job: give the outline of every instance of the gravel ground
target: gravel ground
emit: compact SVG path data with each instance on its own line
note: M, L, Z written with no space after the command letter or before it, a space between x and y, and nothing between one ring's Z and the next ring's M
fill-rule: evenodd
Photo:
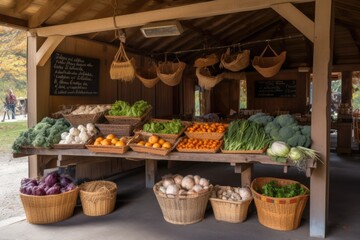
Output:
M24 177L28 176L28 162L26 157L13 159L12 154L6 153L0 153L0 216L0 221L2 221L10 218L24 215L24 213L20 198L19 197L18 192L20 184L20 180Z

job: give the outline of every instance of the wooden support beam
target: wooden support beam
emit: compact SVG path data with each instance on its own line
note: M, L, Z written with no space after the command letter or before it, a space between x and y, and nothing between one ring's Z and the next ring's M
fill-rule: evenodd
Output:
M49 36L40 48L36 53L36 65L39 66L44 66L50 57L53 52L56 48L62 41L65 37L66 36Z
M152 188L154 185L156 181L157 169L157 160L150 159L146 159L148 160L145 160L145 168L146 188Z
M14 10L15 15L16 14L19 14L23 12L24 10L30 6L33 1L34 0L17 0L16 3Z
M310 19L293 5L290 3L283 3L281 4L276 4L271 6L272 9L278 13L288 21L302 33L311 41L314 42L314 22Z
M241 187L250 186L252 179L253 164L245 163L236 163L235 166L235 173L240 173L241 175Z
M143 25L151 22L175 19L181 20L184 19L190 19L213 16L241 12L262 9L271 7L273 4L290 2L297 3L312 2L315 0L240 0L236 1L230 0L214 0L216 1L211 1L164 9L155 10L118 16L116 18L116 24L118 28L129 28ZM38 36L46 37L61 34L66 36L113 30L115 29L113 17L109 17L107 18L99 19L67 24L34 29ZM42 22L34 19L30 21L32 26L33 26Z
M52 15L59 9L63 6L62 5L66 3L66 0L58 0L56 1L49 1L42 7L33 15L30 18L28 22L28 26L31 28L34 28L39 26L47 20ZM59 35L57 34L51 34L54 35Z
M0 14L0 21L1 25L8 26L8 27L12 27L21 29L28 30L27 24L28 25L27 21L21 19L8 16Z
M316 0L315 7L314 57L312 92L313 100L311 122L311 137L313 141L312 148L318 152L324 164L318 164L317 168L313 172L311 176L310 185L311 192L310 195L310 236L325 238L328 215L329 191L329 178L330 124L330 97L331 87L330 85L331 75L334 21L333 6L332 8L333 1L323 0Z

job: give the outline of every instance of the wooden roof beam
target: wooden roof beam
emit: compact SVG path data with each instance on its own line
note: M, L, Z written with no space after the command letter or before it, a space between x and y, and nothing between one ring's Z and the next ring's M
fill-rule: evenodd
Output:
M152 22L175 19L181 20L186 19L190 19L213 16L247 11L251 11L260 9L269 8L275 4L292 2L293 3L299 3L312 2L315 0L240 0L236 1L230 0L215 0L213 1L205 2L176 7L155 10L138 13L116 16L116 25L120 28L127 28L139 26ZM97 32L113 30L114 26L113 17L108 17L102 19L92 20L61 25L38 28L33 30L39 36L46 37L60 34L67 36ZM42 23L42 21L36 20L40 17L37 17L31 20L31 28ZM57 1L47 3L58 4Z
M40 10L33 15L31 17L28 22L28 26L31 28L34 28L39 26L42 24L49 18L59 9L63 6L62 5L66 3L66 0L57 0L55 1L48 1L45 5L40 8ZM59 35L57 34L51 34L54 35Z
M62 21L63 23L67 23L76 21L80 15L81 16L84 13L88 11L90 8L95 2L93 1L83 0L80 5L76 8L76 10L67 15Z
M15 2L17 3L16 4L14 9L14 13L18 14L22 13L25 9L29 7L33 1L34 0L19 0Z
M7 16L0 14L0 25L2 25L17 28L25 30L28 30L27 23L27 21L20 19L8 16Z
M276 4L271 6L271 8L283 17L288 21L302 33L312 42L314 42L314 36L315 26L314 22L293 5L290 3L284 3L280 4Z
M42 45L38 51L36 53L36 65L39 66L44 66L50 57L53 52L56 48L61 42L65 37L66 36L51 36L46 39L46 40Z

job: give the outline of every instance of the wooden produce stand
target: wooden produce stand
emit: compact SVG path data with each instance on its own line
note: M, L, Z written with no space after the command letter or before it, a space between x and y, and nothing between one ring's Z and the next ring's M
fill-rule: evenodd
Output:
M133 161L140 160L145 160L145 179L147 188L152 188L157 180L157 161L163 160L172 161L204 162L230 163L235 169L235 173L241 173L241 186L251 186L253 164L277 165L285 168L283 172L287 172L287 168L292 164L284 163L279 163L270 159L270 157L264 154L245 154L201 153L171 152L169 155L165 156L129 151L124 154L100 153L95 153L91 152L87 149L73 149L69 150L57 149L41 149L29 148L24 150L18 154L14 154L14 157L17 157L33 155L43 155L45 156L58 155L58 166L61 162L61 159L65 156L76 156L99 157L115 157L117 158L122 157ZM310 177L313 169L315 169L317 165L317 161L309 158L306 165L306 175Z

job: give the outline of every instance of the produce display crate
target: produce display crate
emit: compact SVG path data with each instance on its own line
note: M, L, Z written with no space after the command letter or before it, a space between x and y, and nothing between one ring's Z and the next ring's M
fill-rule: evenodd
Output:
M214 212L215 219L219 221L223 221L233 223L240 223L246 220L248 212L249 205L250 205L253 199L253 198L248 199L239 201L223 200L215 197L211 197L210 200L212 208ZM217 193L214 193L219 189L214 188L213 195Z
M220 149L222 145L223 142L221 140L219 146L215 149L181 149L177 148L175 149L179 152L185 152L202 153L217 153Z
M36 196L24 194L20 193L20 198L25 212L26 218L29 223L36 224L48 224L57 222L62 221L71 217L73 213L78 195L79 190L80 189L76 188L70 191L59 194L50 195L42 196Z
M202 221L204 218L205 212L209 198L212 192L212 187L209 187L208 191L206 191L195 194L183 196L182 195L178 196L169 197L165 194L160 191L159 188L162 183L160 182L156 184L152 187L164 217L165 221L174 224L184 225L196 223Z
M151 115L151 113L152 107L149 107L144 113L142 116L138 117L120 116L114 116L106 114L105 117L110 124L120 124L133 125L133 126L141 122L142 122Z
M92 123L94 124L99 122L103 120L105 113L105 111L104 111L93 114L76 114L74 115L70 113L71 114L64 114L63 117L74 127L76 127L80 125L85 125L88 123ZM100 105L98 104L96 105L88 105L91 106L95 106Z
M53 148L56 149L82 149L86 148L86 145L84 144L53 144Z
M117 186L115 183L108 181L90 181L92 182L87 182L80 185L80 198L83 209L85 215L90 216L99 216L106 215L110 213L114 210L116 202L117 190Z
M122 154L126 153L128 151L129 147L128 145L126 146L122 146L104 145L95 145L90 144L86 145L86 148L90 150L89 151L96 153L107 153Z
M265 153L267 148L260 149L258 150L225 150L222 148L221 147L221 152L227 154L261 154Z
M259 223L269 228L284 231L293 230L299 227L303 211L307 203L310 194L305 195L301 195L290 198L276 198L265 196L259 193L258 190L262 188L262 186L272 180L274 180L281 186L282 186L294 183L298 183L309 192L309 189L305 186L296 181L286 179L282 179L266 177L261 177L253 180L251 184L251 190L253 194L254 199L257 211L258 219Z
M173 144L174 143L175 143L178 138L183 134L186 129L191 123L187 121L181 121L182 125L184 126L181 131L177 134L169 134L153 133L142 131L144 130L137 131L138 134L149 137L152 135L156 135L165 140ZM149 121L154 122L168 122L172 120L156 119L152 119Z
M171 148L170 149L166 149L149 147L138 145L136 144L142 140L146 142L149 137L150 136L137 135L137 136L133 138L133 139L129 144L130 147L133 151L138 152L147 153L152 154L165 156L169 154L176 146L181 140L181 138L180 138L174 143L173 143ZM151 134L154 135L156 134Z
M185 131L185 135L190 138L205 139L218 140L222 139L225 133L227 128L228 128L228 124L224 124L225 126L225 132L221 133L215 132L191 132ZM197 123L202 124L204 123L197 122Z

